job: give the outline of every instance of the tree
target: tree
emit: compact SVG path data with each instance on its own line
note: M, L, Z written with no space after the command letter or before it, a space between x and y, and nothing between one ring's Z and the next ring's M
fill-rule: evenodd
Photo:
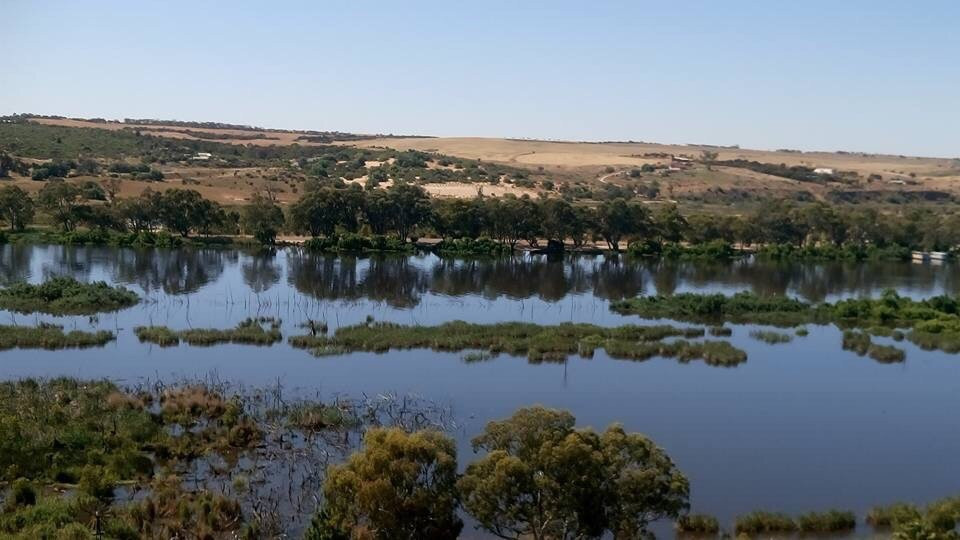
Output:
M650 228L650 217L645 207L637 203L629 204L624 199L615 199L615 200L602 203L597 209L596 216L596 227L597 231L607 243L609 248L616 252L620 251L619 245L622 238L628 235L644 235L648 233Z
M718 156L718 152L714 151L704 150L701 153L701 161L705 163L707 170L712 170L712 164L717 160Z
M62 181L52 181L45 184L38 194L38 202L41 207L50 214L54 221L59 224L64 231L72 231L76 225L75 209L80 203L81 191L76 185Z
M290 217L292 226L295 230L308 232L311 236L332 235L338 226L351 230L356 230L360 213L363 207L364 198L361 189L339 189L331 187L320 187L304 194L291 208Z
M330 467L323 489L324 503L320 513L307 534L307 538L367 538L397 540L441 540L457 538L463 526L456 512L459 505L456 489L457 467L455 442L437 431L422 431L409 434L398 428L372 428L365 434L363 450L352 455L346 463Z
M507 243L513 250L520 240L535 238L539 234L541 222L541 208L527 196L518 198L514 195L510 194L500 199L487 199L488 208L487 213L490 220L491 234L502 243Z
M394 212L393 221L393 227L402 240L409 239L415 228L419 225L427 223L433 214L428 193L421 186L405 183L401 183L391 187L387 191L388 199L393 207Z
M569 203L562 199L555 199L551 198L543 201L541 205L542 211L542 233L547 240L559 243L562 246L563 241L571 234L571 231L579 217Z
M258 193L252 197L250 204L243 208L242 223L246 232L253 235L256 240L262 244L271 245L275 244L278 231L283 225L284 221L283 211L274 201Z
M149 231L159 222L159 215L160 193L147 188L138 197L120 200L117 204L120 216L133 231L138 232Z
M14 160L11 156L4 152L0 152L0 178L6 178L10 176L10 172L14 169L15 164Z
M647 526L659 518L675 518L688 509L689 483L664 452L643 435L626 433L619 425L610 426L601 436L590 430L574 430L575 419L570 413L538 407L519 410L508 420L489 422L483 434L473 440L474 449L488 452L483 458L469 465L458 485L465 508L485 530L500 538L508 539L531 538L535 540L553 539L596 538L609 531L617 538L636 538L648 535Z
M0 219L7 222L11 230L23 230L32 220L34 216L34 207L33 202L25 191L14 185L8 185L0 188Z
M656 214L654 220L656 229L661 242L669 242L673 243L680 242L684 236L688 225L686 220L675 204L671 204L660 209Z
M161 193L154 202L158 220L166 228L186 237L194 230L205 234L213 227L223 222L225 215L219 205L203 198L200 193L194 190L173 188Z

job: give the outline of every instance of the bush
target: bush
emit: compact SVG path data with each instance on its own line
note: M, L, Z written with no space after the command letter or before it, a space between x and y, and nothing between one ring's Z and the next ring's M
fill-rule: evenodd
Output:
M797 523L799 531L806 533L833 533L837 532L850 531L856 529L856 518L853 512L835 510L831 510L826 512L812 512L802 515L797 518Z
M774 513L762 511L756 511L749 514L737 517L735 523L735 532L737 535L744 534L750 535L765 534L780 534L793 532L797 530L797 524L790 516L780 513Z
M701 535L716 535L720 530L719 522L716 517L703 514L688 514L680 517L675 523L675 530L679 533L683 533Z

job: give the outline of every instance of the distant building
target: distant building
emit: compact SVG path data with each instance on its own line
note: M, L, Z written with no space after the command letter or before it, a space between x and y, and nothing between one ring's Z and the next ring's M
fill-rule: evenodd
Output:
M203 152L198 152L190 159L195 160L205 161L212 158L212 154L211 153Z
M685 156L671 155L671 162L669 168L670 171L678 171L689 168L694 162L693 158L683 157Z
M816 174L829 176L834 174L834 169L830 168L815 168L813 172Z

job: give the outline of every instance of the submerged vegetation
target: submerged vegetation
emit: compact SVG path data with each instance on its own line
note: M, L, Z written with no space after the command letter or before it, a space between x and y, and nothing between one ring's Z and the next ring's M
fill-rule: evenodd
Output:
M415 399L380 396L373 400L328 402L288 399L279 388L259 390L234 390L220 383L190 381L172 385L157 384L123 388L106 381L63 379L0 382L0 538L91 538L98 523L106 538L255 538L288 536L303 529L315 509L314 495L319 492L328 462L341 459L358 444L364 430L381 425L415 431L428 428L445 430L449 420L447 411Z
M161 326L137 327L133 330L140 341L156 344L163 347L177 345L182 341L195 346L207 346L224 343L231 343L261 345L271 345L280 341L282 337L280 330L281 321L271 317L261 317L259 318L249 318L241 322L234 329L190 329L177 331Z
M308 349L319 356L354 351L385 352L392 349L428 348L439 351L460 351L479 350L491 354L525 355L531 362L550 361L562 361L574 354L589 358L600 347L613 358L643 360L657 356L674 357L684 362L701 359L710 365L731 366L746 362L746 353L725 342L673 340L664 341L668 338L697 338L705 335L704 328L684 328L668 326L624 326L610 328L587 324L568 323L551 326L543 326L530 323L502 323L485 325L456 321L436 326L410 326L384 322L376 323L371 322L340 328L330 337L314 334L291 337L289 341L295 347Z
M104 282L82 283L70 277L56 277L47 280L40 284L31 284L23 282L15 283L0 290L0 309L28 313L40 312L56 315L83 315L114 311L136 304L140 300L136 294L123 287L113 287Z
M27 349L49 349L80 348L102 346L116 338L112 332L102 330L94 332L88 332L76 330L65 332L62 326L46 323L41 323L35 327L0 325L0 350L4 350L16 348Z

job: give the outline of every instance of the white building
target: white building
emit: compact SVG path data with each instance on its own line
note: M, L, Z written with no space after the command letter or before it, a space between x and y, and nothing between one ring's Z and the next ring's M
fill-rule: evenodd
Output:
M816 174L823 175L833 175L834 173L834 169L830 168L815 168L813 172Z

